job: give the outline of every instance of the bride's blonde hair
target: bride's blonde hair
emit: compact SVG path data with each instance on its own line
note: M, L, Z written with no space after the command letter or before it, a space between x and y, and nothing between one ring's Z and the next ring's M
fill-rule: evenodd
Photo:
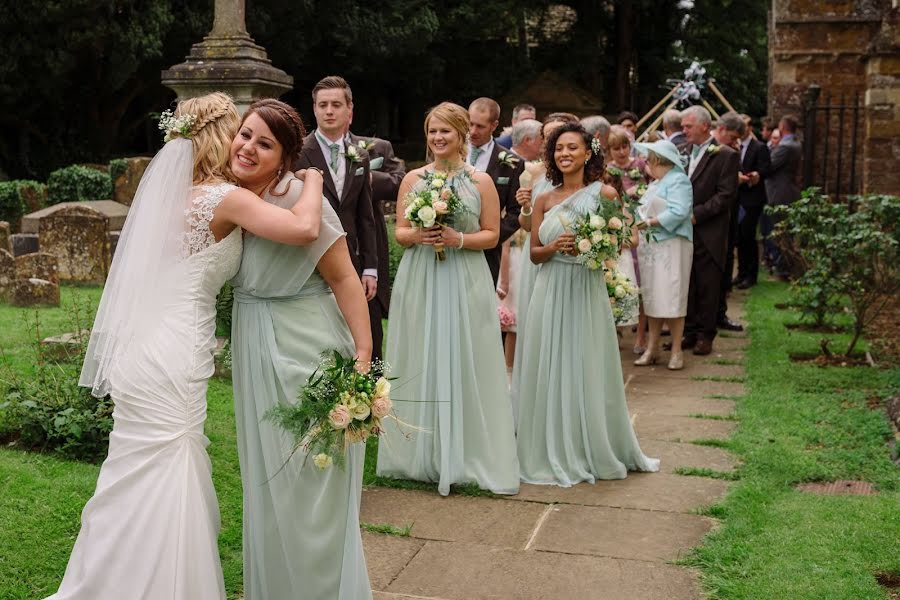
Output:
M175 117L192 114L196 120L186 136L192 140L194 157L193 172L193 183L197 185L221 180L235 181L230 169L230 146L240 124L240 116L230 96L219 91L202 96L188 99L179 102L175 111Z
M470 125L468 111L461 106L451 102L442 102L428 111L424 123L424 130L426 138L426 147L430 121L435 118L445 122L458 134L459 140L459 144L458 151L461 159L465 162L468 152L466 144ZM427 154L426 159L430 161L434 159L430 149L427 149Z

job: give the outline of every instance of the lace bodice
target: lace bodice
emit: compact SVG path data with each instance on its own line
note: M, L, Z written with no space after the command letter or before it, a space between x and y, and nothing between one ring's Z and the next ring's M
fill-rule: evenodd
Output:
M184 235L182 255L187 257L200 252L216 243L215 237L210 228L210 223L213 218L215 209L227 193L237 186L224 182L220 184L196 186L191 206L185 209L185 214L188 230Z

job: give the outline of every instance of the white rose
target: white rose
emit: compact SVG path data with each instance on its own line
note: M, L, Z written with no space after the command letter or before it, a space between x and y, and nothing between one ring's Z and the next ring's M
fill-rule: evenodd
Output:
M601 216L597 215L590 215L590 226L595 229L599 229L605 226L606 224L605 220Z
M376 398L385 397L390 394L391 386L390 381L384 377L380 377L376 382L374 390L374 395Z
M359 148L364 149L366 149L367 145L365 141L364 140L360 140L358 143Z
M612 283L614 282L614 278L613 273L607 270L604 274L604 278L607 283Z
M433 188L438 189L442 188L444 185L444 180L439 178L436 178L432 180L431 184Z
M369 405L364 401L362 401L357 403L354 407L350 409L350 413L353 418L360 421L364 420L369 417L371 411Z
M620 219L614 216L610 219L608 224L610 229L617 230L622 229L623 225Z
M583 254L588 253L591 249L592 245L590 240L586 239L581 239L578 243L578 248L579 252Z
M329 467L334 463L332 457L324 453L319 453L321 454L316 455L313 460L316 467L323 470Z
M435 225L436 213L432 207L428 206L424 206L419 208L417 214L418 218L426 229Z
M596 231L592 233L591 238L592 243L601 243L603 239L603 235L599 232Z
M623 286L619 285L617 285L614 291L615 297L620 299L624 297L626 295L626 291Z

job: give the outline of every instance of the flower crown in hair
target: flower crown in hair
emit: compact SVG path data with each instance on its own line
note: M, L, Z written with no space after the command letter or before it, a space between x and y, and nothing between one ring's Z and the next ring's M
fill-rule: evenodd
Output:
M189 139L192 137L192 130L197 119L197 116L192 114L184 114L176 118L171 110L167 110L161 113L158 126L160 130L165 132L164 142L167 142L177 137Z
M591 148L594 155L600 155L602 152L602 146L601 142L599 138L593 138L591 142Z

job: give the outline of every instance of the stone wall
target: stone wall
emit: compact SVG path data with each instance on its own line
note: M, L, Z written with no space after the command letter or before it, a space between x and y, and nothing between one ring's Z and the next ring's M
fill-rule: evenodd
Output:
M859 191L900 193L900 148L898 124L900 117L900 97L897 22L898 9L891 0L773 0L769 17L769 114L777 118L786 113L793 113L803 122L806 91L812 83L821 86L819 104L852 105L855 98L859 98L858 131L855 168ZM818 112L816 143L814 147L813 183L836 185L837 147L840 113L834 109L828 116ZM844 112L844 142L842 147L841 190L848 191L852 147L853 111L849 109ZM830 145L826 165L824 147L826 136Z

